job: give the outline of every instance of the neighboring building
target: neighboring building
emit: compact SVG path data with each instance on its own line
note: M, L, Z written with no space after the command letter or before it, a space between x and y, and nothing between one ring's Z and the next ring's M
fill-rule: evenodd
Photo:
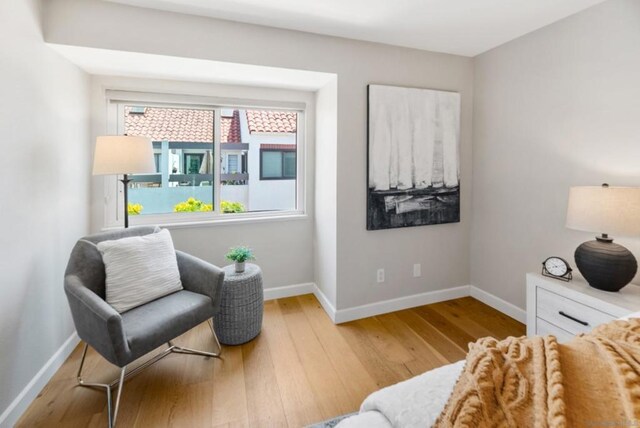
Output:
M221 135L220 139L221 157L220 161L221 201L241 202L247 211L293 210L296 206L296 150L297 112L233 109L222 109L220 120ZM126 106L124 112L125 134L145 136L153 141L156 166L156 174L134 176L134 181L130 194L130 202L144 205L143 214L171 212L176 204L192 197L211 205L213 198L214 165L213 161L214 123L214 114L213 110Z
M249 144L248 157L248 172L249 176L248 201L252 211L277 210L292 210L296 208L296 196L297 170L296 166L297 148L297 113L291 112L256 110L240 110L240 119L242 142Z

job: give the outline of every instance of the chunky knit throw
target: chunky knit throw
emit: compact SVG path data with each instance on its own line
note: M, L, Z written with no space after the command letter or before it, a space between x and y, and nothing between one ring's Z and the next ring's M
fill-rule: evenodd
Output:
M510 338L501 341L491 338L484 338L471 345L465 367L443 412L436 422L435 427L591 427L640 426L640 318L627 321L615 321L598 327L588 334L582 334L565 344L558 344L554 336Z

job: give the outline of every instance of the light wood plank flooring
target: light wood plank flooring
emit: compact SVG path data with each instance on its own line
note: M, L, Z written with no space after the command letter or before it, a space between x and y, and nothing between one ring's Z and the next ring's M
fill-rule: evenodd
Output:
M525 335L524 325L469 297L364 319L335 326L312 294L266 302L262 334L246 345L224 347L222 360L173 354L125 383L118 422L119 427L247 427L300 427L342 414L356 411L365 397L373 391L465 357L468 342L484 336L503 337ZM79 345L18 422L19 427L105 427L107 418L104 392L75 386L75 376L81 354ZM85 379L111 381L119 371L90 349L85 366ZM176 340L178 344L201 349L212 349L209 327L204 323Z

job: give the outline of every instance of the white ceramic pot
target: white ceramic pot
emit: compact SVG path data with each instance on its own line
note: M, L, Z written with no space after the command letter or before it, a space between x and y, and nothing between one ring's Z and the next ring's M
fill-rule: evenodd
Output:
M247 262L235 262L235 272L238 273L243 273L245 270L245 263Z

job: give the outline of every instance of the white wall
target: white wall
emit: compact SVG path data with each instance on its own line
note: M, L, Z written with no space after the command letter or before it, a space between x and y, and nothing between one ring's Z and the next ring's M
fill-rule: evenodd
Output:
M469 281L468 268L471 180L471 124L473 61L468 58L245 24L139 8L93 0L50 0L45 24L45 37L48 42L92 47L326 72L337 74L337 142L336 199L329 202L336 205L335 222L337 262L336 270L337 292L335 305L341 308L465 284ZM395 230L367 232L365 225L366 198L366 88L367 83L378 83L460 91L462 96L461 140L461 223ZM379 266L387 269L387 282L382 285L375 284L375 271ZM412 278L412 263L422 263L423 278ZM289 234L296 231L284 226ZM198 231L193 230L193 237L199 236Z
M40 28L40 7L37 1L5 0L0 3L0 131L2 137L2 159L0 195L1 207L0 212L3 228L0 238L0 414L6 410L27 384L70 336L74 330L63 289L63 276L70 251L77 239L88 232L89 174L90 156L87 143L89 139L88 120L88 76L55 53L43 43ZM26 401L18 404L17 413L6 414L0 425L9 425L33 396L28 396Z
M541 261L550 255L561 255L574 266L573 252L581 242L592 239L595 234L568 230L564 227L568 189L571 185L598 185L604 181L614 185L640 186L640 0L611 0L476 57L475 102L474 108L473 217L471 248L471 283L524 309L525 303L525 271L539 271ZM621 236L617 241L640 257L640 241Z
M337 100L337 79L334 79L317 92L315 124L316 128L315 173L315 203L314 243L313 247L314 251L315 283L333 307L327 310L335 310L335 304L337 296L337 215L338 207L336 202L338 189L337 182L337 150L338 144L337 125L338 121Z

